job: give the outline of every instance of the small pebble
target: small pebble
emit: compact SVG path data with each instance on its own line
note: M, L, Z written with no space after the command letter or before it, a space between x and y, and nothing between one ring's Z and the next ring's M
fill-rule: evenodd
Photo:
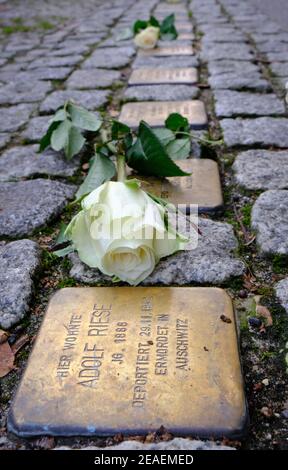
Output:
M259 318L253 317L251 317L248 319L250 326L255 327L260 327L262 322L261 321Z
M247 298L247 291L243 290L240 290L238 294L239 297L245 299L243 298Z
M281 414L283 418L284 417L286 419L288 419L288 409L284 409L286 410L283 410Z
M269 384L269 380L266 378L262 380L263 385L268 386Z

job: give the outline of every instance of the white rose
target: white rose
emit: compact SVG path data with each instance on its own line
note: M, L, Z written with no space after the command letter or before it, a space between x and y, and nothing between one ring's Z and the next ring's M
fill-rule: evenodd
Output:
M151 49L155 47L157 43L159 38L160 30L159 28L151 26L150 26L143 30L135 36L134 41L136 46L143 49Z
M74 247L78 252L80 259L89 266L97 268L107 275L114 276L135 286L151 274L160 258L168 256L179 250L185 248L187 240L176 232L164 219L165 212L164 208L153 200L135 183L110 182L105 183L88 195L82 202L82 210L73 218L66 231L66 235L72 242Z

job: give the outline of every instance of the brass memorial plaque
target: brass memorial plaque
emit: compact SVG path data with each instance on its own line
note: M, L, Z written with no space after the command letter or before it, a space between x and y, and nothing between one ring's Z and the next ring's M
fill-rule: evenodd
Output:
M187 118L192 128L197 129L207 128L207 116L205 110L204 103L199 100L191 100L189 101L143 102L137 102L127 103L123 105L120 113L119 120L133 128L137 128L141 120L146 121L151 127L159 127L163 126L166 119L172 113L179 113Z
M146 68L134 69L129 79L129 85L172 84L194 84L198 81L197 70L198 69L190 67L185 68L170 68L164 69Z
M154 194L159 197L166 198L172 203L176 205L186 205L186 212L189 213L190 205L197 204L199 213L214 213L223 209L223 200L220 179L217 162L207 159L188 159L186 160L176 160L177 165L186 172L191 173L191 176L175 177L161 179L153 177L143 177L135 173L131 173L131 178L136 177L142 181L142 188Z
M171 46L163 46L157 47L153 49L141 50L138 51L138 55L141 56L157 56L161 57L172 56L181 56L192 55L194 54L193 50L192 45L175 45Z
M224 290L216 288L166 287L159 288L129 287L62 288L51 299L33 350L10 412L8 423L9 430L23 437L44 435L74 436L111 435L118 433L137 434L158 430L163 424L170 432L180 435L191 434L199 436L226 436L237 437L243 432L246 421L246 409L238 350L235 322L231 300Z

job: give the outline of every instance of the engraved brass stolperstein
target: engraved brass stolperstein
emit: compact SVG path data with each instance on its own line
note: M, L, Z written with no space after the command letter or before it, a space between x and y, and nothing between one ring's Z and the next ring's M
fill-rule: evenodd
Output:
M180 435L190 434L203 437L218 436L236 437L242 434L247 420L247 413L240 366L235 321L231 300L224 290L216 288L164 287L160 288L128 287L83 287L61 289L51 299L33 350L10 412L8 423L9 430L23 437L43 435L73 436L111 435L121 432L129 435L155 431L163 425L172 433Z

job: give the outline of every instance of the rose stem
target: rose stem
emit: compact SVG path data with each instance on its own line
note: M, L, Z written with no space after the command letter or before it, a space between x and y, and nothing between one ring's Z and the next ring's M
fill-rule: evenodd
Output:
M126 181L126 167L125 156L123 155L118 155L117 158L117 180L118 182L122 182Z

